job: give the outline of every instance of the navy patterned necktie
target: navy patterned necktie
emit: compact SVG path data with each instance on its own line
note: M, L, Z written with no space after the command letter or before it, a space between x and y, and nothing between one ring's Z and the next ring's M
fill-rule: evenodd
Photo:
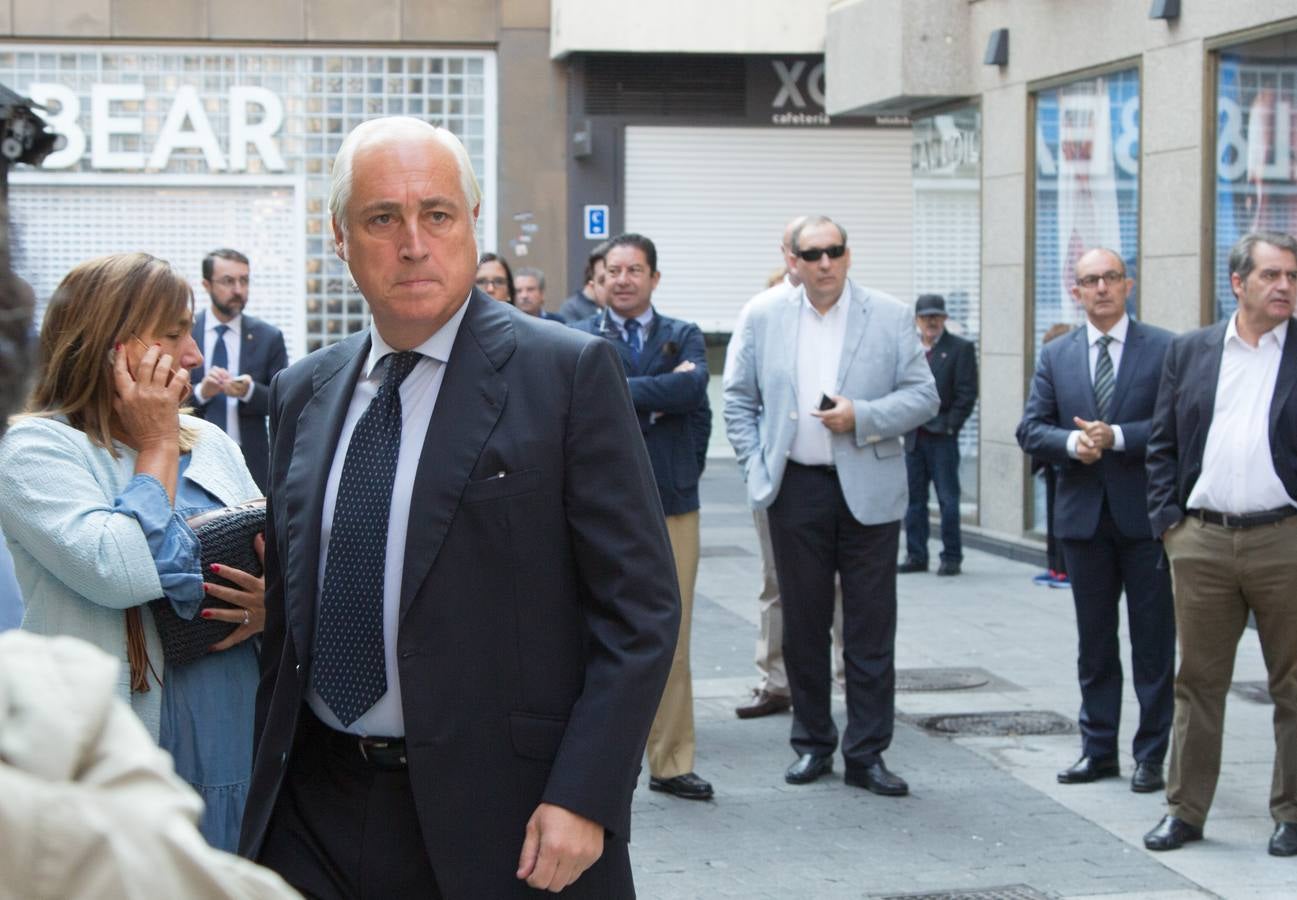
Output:
M635 319L628 319L624 325L626 342L630 350L633 363L638 366L640 359L640 355L642 348L642 335L641 324Z
M408 350L386 356L387 370L378 390L354 428L345 458L334 508L315 641L313 675L315 691L344 726L349 726L376 703L387 691L383 626L384 584L390 504L402 430L402 410L399 389L422 355Z
M1111 405L1115 384L1112 360L1107 346L1115 339L1108 335L1103 335L1097 340L1098 348L1094 378L1094 389L1097 411L1101 420L1107 423L1110 419Z
M231 330L227 324L218 324L215 329L216 335L210 362L210 368L228 368L228 353L225 342L225 334ZM208 401L209 408L206 419L227 432L227 409L226 394L219 393Z

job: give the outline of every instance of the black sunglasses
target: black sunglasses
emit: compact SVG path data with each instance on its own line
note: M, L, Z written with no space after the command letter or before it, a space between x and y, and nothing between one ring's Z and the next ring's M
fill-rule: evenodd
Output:
M797 250L793 251L794 255L807 262L817 262L823 255L827 255L830 259L837 259L843 256L847 249L846 244L839 244L823 248L811 248L803 250Z

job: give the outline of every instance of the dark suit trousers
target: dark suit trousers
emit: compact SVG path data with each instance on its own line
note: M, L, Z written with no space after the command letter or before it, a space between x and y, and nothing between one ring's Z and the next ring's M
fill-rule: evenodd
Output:
M909 499L905 520L907 555L910 559L924 563L928 562L929 514L928 510L929 482L935 486L939 506L942 547L940 557L943 561L962 562L960 519L960 496L958 440L956 436L931 434L919 429L915 435L915 449L906 452Z
M1121 535L1104 502L1095 536L1089 540L1061 539L1074 598L1078 630L1078 673L1082 699L1080 719L1084 755L1108 759L1117 755L1123 680L1118 632L1120 599L1124 588L1126 594L1134 687L1140 707L1139 725L1132 745L1135 761L1161 764L1167 751L1174 706L1175 621L1169 569L1159 567L1162 545L1154 539L1135 539Z
M408 770L384 771L363 760L356 745L340 748L337 735L303 705L293 752L257 861L280 874L293 887L309 898L324 900L366 900L370 898L421 898L438 900L442 897L429 863L415 809Z
M847 711L847 725L843 738L843 755L849 770L872 765L889 746L893 735L895 675L894 650L897 611L896 574L900 522L864 526L851 515L834 471L790 463L768 516L784 617L783 649L793 707L792 747L800 753L833 754L839 736L831 714L830 642L833 619L835 573L841 576Z

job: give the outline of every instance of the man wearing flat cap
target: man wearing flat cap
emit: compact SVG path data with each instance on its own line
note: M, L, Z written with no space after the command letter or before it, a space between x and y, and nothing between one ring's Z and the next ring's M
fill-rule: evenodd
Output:
M903 574L928 570L929 515L928 510L929 484L935 485L939 505L942 548L937 575L956 576L961 572L960 494L958 434L974 407L979 392L975 344L946 330L947 313L944 298L936 294L923 294L917 298L915 310L916 326L940 396L940 410L934 417L907 435L905 440L909 495L909 502L905 518L907 557L897 570Z

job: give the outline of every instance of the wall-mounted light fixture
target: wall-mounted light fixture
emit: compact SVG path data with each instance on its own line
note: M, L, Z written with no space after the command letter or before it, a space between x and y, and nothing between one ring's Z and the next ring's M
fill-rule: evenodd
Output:
M1000 28L992 31L989 37L984 58L984 65L1007 66L1009 58L1009 32L1007 28Z
M1180 0L1153 0L1149 15L1149 19L1155 19L1174 20L1179 18L1180 14Z

